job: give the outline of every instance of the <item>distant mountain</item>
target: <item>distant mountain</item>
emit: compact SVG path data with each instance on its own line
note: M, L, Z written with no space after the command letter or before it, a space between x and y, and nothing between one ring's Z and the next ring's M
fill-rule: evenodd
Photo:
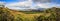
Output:
M46 9L44 8L38 8L36 9L31 10L33 11L44 11Z
M42 11L46 9L47 8L13 8L12 10L24 11L33 11L31 10ZM11 8L10 7L10 9L11 9Z
M47 8L38 8L36 9L22 9L24 10L18 9L20 10L16 9L19 11L43 11Z
M46 9L47 8L39 8L36 10L38 10L42 11Z

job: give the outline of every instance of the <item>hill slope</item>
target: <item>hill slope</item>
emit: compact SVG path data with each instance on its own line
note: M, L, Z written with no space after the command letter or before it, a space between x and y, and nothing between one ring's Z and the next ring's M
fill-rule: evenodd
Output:
M40 20L44 21L42 20L47 21L45 20L44 19L48 18L46 19L50 19L51 13L43 13L31 14L27 14L14 10L13 10L6 8L2 8L2 6L0 9L0 13L2 17L2 20L0 21L42 21ZM53 17L52 19L54 20ZM51 20L47 20L49 21Z
M28 18L29 21L30 21L32 18L34 18L35 15L37 17L37 16L40 16L41 14L25 14L21 12L19 12L14 10L8 9L8 8L2 8L2 7L0 8L0 12L4 18L3 18L6 21L6 20L11 21L12 18L14 17L14 20L15 18L18 18L18 15L19 17L25 19L25 18ZM10 20L8 20L9 18L11 18ZM8 16L6 17L6 16ZM6 19L7 18L7 19ZM6 20L5 19L6 19ZM30 20L29 19L30 19ZM25 21L25 20L24 20Z

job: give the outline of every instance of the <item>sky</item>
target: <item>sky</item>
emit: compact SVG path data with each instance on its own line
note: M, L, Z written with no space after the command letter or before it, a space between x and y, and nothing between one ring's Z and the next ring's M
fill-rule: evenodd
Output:
M23 10L24 9L32 9L43 8L47 8L56 7L54 6L59 7L60 5L60 0L0 0L0 2L6 3L5 4L5 6L11 9L19 9Z

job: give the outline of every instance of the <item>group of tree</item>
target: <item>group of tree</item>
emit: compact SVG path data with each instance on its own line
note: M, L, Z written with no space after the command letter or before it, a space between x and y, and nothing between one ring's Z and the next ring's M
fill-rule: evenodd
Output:
M60 21L60 8L52 7L54 8L49 8L45 10L44 9L44 13L50 13L51 15L49 17L41 16L37 18L38 20L39 21Z

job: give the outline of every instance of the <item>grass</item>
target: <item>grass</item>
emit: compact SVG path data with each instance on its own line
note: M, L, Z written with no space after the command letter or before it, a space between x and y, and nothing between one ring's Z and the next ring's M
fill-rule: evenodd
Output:
M46 12L46 14L38 12L37 13L35 12L36 13L31 12L33 13L32 15L29 11L28 13L30 14L28 14L21 12L17 12L11 11L7 12L11 15L8 16L11 16L7 18L11 18L6 20L10 20L11 21L11 20L16 21L37 21L42 17L39 16L41 16L43 15L45 16L41 19L42 21L44 17L49 17L50 14L47 14ZM39 18L38 20L37 18L39 17L41 17ZM13 18L12 19L12 17L13 17Z
M41 13L43 12L39 12L35 11L37 12L33 11L35 12L31 11L19 11L26 14L34 14Z
M41 13L39 14L16 14L14 17L15 20L14 21L57 21L55 19L55 15L53 14L47 13L45 14ZM52 19L53 20L51 20L51 19Z
M15 16L14 17L14 21L36 21L36 18L40 16L41 15L43 15L43 13L35 13L37 14L33 13L35 14L29 14L31 13L27 14L22 12L16 12L12 13L13 11L9 11L11 12L11 15Z
M24 14L26 13L22 14L21 13L17 14L13 13L14 17L14 21L37 21L38 19L37 18L43 15L45 16L43 17L49 17L51 15L49 14L40 13L32 14Z
M8 9L2 9L2 12L1 13L3 13L4 16L5 16L5 19L4 20L6 20L7 19L8 21L57 21L55 20L56 18L55 18L56 15L50 13L41 13L41 12L18 12L18 11L13 11ZM4 13L8 13L4 15ZM7 14L8 16L6 16ZM0 18L0 19L2 19ZM4 11L4 12L3 12ZM0 16L1 17L1 16Z
M1 21L2 16L1 15L0 13L0 21Z

